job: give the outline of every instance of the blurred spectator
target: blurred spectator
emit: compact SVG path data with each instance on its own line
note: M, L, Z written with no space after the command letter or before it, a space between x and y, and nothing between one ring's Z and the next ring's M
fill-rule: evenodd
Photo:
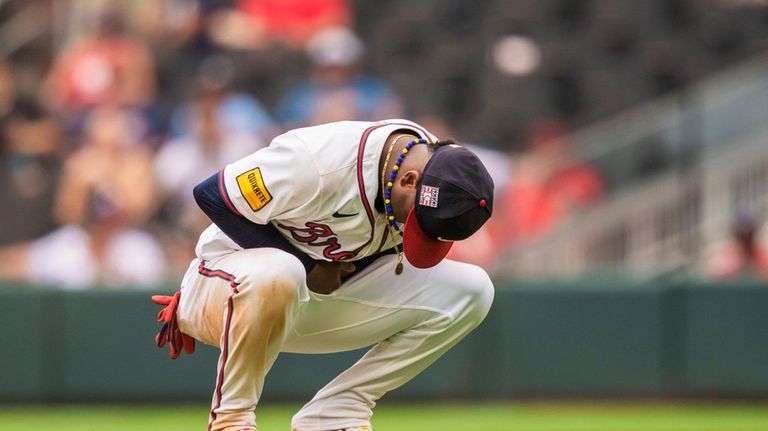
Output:
M76 113L107 103L125 107L145 107L153 100L155 88L155 82L152 59L143 41L129 34L120 15L109 13L103 16L96 32L87 35L67 48L55 61L52 71L46 81L46 86L43 97L47 104L58 111L65 113L72 111Z
M160 245L152 235L140 229L151 213L154 202L153 182L150 152L133 138L132 129L133 115L128 111L111 108L99 108L88 116L85 136L81 147L65 162L59 191L55 201L55 216L64 225L57 230L35 241L0 250L0 254L17 263L16 274L6 265L0 266L0 274L39 283L53 284L71 288L87 287L97 282L112 286L149 286L163 281L166 268L165 256Z
M373 120L402 117L404 113L402 102L389 85L379 79L363 74L360 70L364 47L362 42L356 35L346 28L337 27L322 30L308 43L307 50L312 65L311 80L300 85L292 90L280 101L277 112L278 119L289 128L343 120Z
M237 0L235 8L221 10L212 17L209 30L213 39L222 46L237 49L245 49L261 47L274 41L284 42L294 47L301 48L320 30L329 27L350 25L351 13L347 0Z
M569 156L562 126L555 121L543 121L533 126L531 137L530 152L520 156L512 172L512 176L497 205L498 214L494 218L505 226L504 235L507 241L518 243L534 239L546 233L575 210L596 202L602 197L602 182L597 172L587 165L573 159Z
M60 129L58 124L37 105L29 101L20 101L16 81L9 64L0 60L0 201L7 203L0 208L0 244L7 244L37 237L53 229L52 204L51 196L56 189L60 167Z
M228 86L231 75L231 64L222 56L205 62L196 80L197 86L193 100L179 107L174 114L171 129L174 137L161 147L153 163L160 196L159 202L163 204L162 217L167 224L180 228L185 238L173 237L172 242L178 245L185 241L196 241L198 234L210 222L195 204L191 191L194 185L221 169L227 164L257 150L266 144L265 137L272 134L273 122L259 102L250 96L235 92ZM184 267L188 262L188 256L183 256ZM163 229L167 235L171 229Z
M336 26L349 26L351 19L351 12L347 0L239 0L238 4L253 21L255 25L263 27L265 31L271 38L285 41L295 46L302 47L321 29Z
M139 120L129 111L105 107L94 111L86 120L86 134L80 148L66 161L56 207L56 215L65 224L85 224L106 222L122 225L141 225L151 213L154 200L153 180L151 168L151 155L147 149L143 148L136 135L134 124Z
M61 168L60 151L61 134L59 124L32 102L14 103L11 110L0 124L0 201L7 203L0 208L0 244L5 244L32 239L48 232L55 227L53 216L53 201L51 197L55 192Z
M13 110L17 98L15 81L9 64L4 59L0 59L0 124L4 121Z
M209 30L214 16L222 10L231 10L232 1L216 0L159 0L146 3L142 13L142 19L138 24L139 31L148 40L153 51L158 81L158 88L162 89L158 97L174 102L184 97L188 86L188 71L197 70L205 59L221 51L212 37Z
M195 98L191 103L183 103L173 112L169 131L172 137L178 137L193 134L199 134L201 130L199 122L204 114L210 114L219 132L237 134L245 134L257 136L266 133L275 126L274 122L260 102L246 93L234 91L231 87L234 73L234 66L228 58L222 55L215 55L203 61L193 82Z
M707 257L704 273L711 278L723 280L738 279L768 279L768 249L761 240L760 235L761 227L754 217L744 214L740 214L736 218L731 231L731 236L725 243L715 247L711 255Z
M9 246L0 247L0 278L5 279L53 286L68 289L82 289L101 285L124 288L146 288L155 287L164 281L167 268L165 256L161 247L150 233L136 229L129 229L106 231L73 225L66 225L36 240Z

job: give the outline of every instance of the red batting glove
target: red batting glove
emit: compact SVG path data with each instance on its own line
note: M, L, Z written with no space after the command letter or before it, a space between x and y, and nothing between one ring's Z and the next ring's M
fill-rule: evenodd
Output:
M157 321L164 324L163 325L155 338L156 343L159 348L163 348L167 343L169 347L169 355L171 359L176 359L183 350L190 354L194 353L195 345L195 340L190 336L181 332L178 326L176 313L181 295L181 291L177 291L173 296L157 295L152 295L152 301L160 305L166 306L158 313Z

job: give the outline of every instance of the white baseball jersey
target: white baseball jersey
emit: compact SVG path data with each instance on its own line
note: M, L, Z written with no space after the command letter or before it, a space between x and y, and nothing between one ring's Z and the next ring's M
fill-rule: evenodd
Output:
M226 166L223 171L224 197L230 207L252 222L259 224L272 223L291 243L314 259L327 261L356 260L394 246L385 215L375 210L374 203L380 190L379 158L388 136L400 129L431 141L437 139L418 124L405 120L395 119L375 122L345 121L292 130L275 138L269 146ZM202 234L195 251L200 259L207 260L242 249L216 226L212 224Z
M362 358L323 388L292 418L293 431L371 430L372 407L384 394L404 384L436 360L483 320L494 296L491 280L481 268L446 259L426 270L415 269L406 259L401 273L391 271L399 256L382 256L360 270L332 292L320 294L310 290L304 265L295 256L272 247L243 250L213 224L202 233L197 249L198 258L193 260L183 279L176 313L179 331L220 350L208 430L257 430L254 411L262 395L265 376L281 352L315 354L352 350L376 344ZM378 122L341 122L294 130L275 138L271 145L225 167L219 175L219 191L228 208L257 224L271 223L286 239L313 258L326 261L356 260L394 246L385 215L374 207L380 189L379 161L389 135L402 130L432 141L437 140L419 125L401 119Z

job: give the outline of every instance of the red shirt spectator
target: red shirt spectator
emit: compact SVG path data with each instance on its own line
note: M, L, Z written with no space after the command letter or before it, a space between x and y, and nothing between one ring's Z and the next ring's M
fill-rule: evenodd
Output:
M334 26L349 26L351 19L349 4L346 0L240 0L239 6L257 25L261 26L269 38L286 41L295 46L303 46L315 32L323 28Z
M709 256L704 271L710 277L722 280L729 280L741 278L754 279L768 279L768 251L761 242L758 234L760 229L752 217L741 215L735 221L731 235L732 235L728 242L716 248L714 253Z
M597 172L587 165L571 159L568 154L562 128L556 122L543 122L534 126L532 134L531 152L522 157L502 195L498 220L500 235L513 242L524 242L538 237L546 233L576 209L592 204L602 197L602 182Z
M51 105L57 108L87 109L106 103L112 103L120 106L143 107L153 98L155 88L153 63L147 48L142 42L124 33L122 29L122 24L105 19L99 31L74 44L63 52L57 60L47 83L46 96Z

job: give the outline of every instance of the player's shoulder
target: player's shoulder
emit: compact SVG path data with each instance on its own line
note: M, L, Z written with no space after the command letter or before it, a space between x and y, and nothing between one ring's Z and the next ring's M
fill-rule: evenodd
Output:
M398 118L370 121L347 120L325 123L317 125L295 128L288 131L282 135L302 137L303 136L309 136L317 134L324 134L343 133L347 131L354 132L359 132L364 131L372 127L392 125L405 125L422 128L424 128L412 120Z
M358 133L366 129L379 123L380 122L365 121L346 120L342 121L332 122L311 126L293 129L285 133L287 134L302 137L311 137L321 135L333 135L351 133Z
M271 146L286 146L301 147L309 154L320 156L349 151L355 146L367 129L377 124L376 122L356 121L339 121L314 126L292 129L277 137L273 140Z
M289 147L304 151L309 154L322 158L335 153L353 151L364 138L373 130L394 130L398 128L410 128L422 135L428 134L425 128L414 122L406 119L399 119L395 118L376 121L358 121L350 120L333 122L312 126L292 129L276 137L269 146L274 147Z

